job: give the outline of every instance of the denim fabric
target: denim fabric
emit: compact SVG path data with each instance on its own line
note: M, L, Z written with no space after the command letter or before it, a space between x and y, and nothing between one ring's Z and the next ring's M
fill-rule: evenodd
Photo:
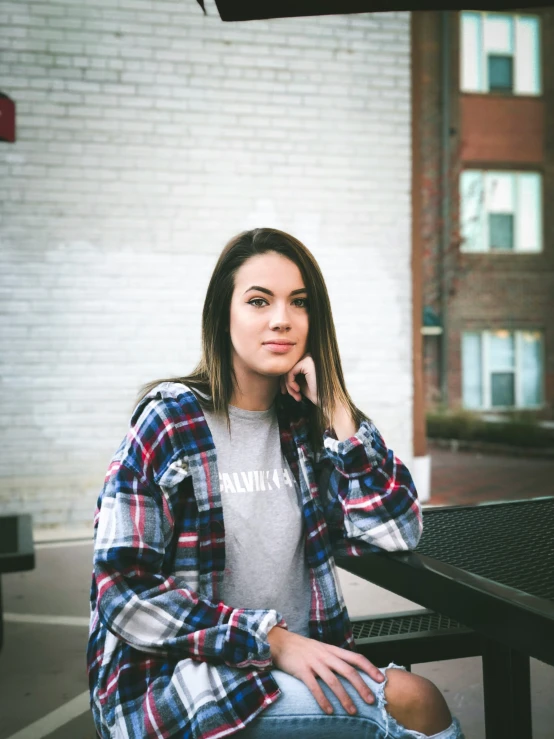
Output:
M333 707L333 714L328 715L323 712L312 693L302 681L278 669L273 669L272 674L282 692L282 696L246 725L245 729L236 734L241 739L318 739L429 739L428 735L404 728L387 711L384 690L387 681L378 684L364 672L358 671L377 699L371 705L365 702L351 683L341 676L337 675L356 706L357 714L351 715L346 712L336 696L321 679L319 683ZM458 720L453 717L452 725L440 733L432 735L432 739L464 739ZM391 667L400 669L404 668L393 663L380 670L386 676L386 670Z

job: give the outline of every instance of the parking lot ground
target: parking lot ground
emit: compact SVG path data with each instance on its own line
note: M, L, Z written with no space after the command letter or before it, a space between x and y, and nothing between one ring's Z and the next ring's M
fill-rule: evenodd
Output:
M429 505L465 505L490 501L515 500L545 496L554 494L554 459L503 456L464 451L453 452L441 449L431 449L431 496Z

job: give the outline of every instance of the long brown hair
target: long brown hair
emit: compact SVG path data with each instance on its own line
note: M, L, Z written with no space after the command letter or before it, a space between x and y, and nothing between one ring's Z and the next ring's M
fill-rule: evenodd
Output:
M311 443L314 451L321 447L324 429L332 425L332 410L338 403L348 408L357 427L367 416L354 405L345 385L330 302L323 275L314 257L305 245L291 235L273 228L257 228L239 233L228 242L219 256L208 286L202 313L202 354L199 362L190 375L149 382L141 388L140 401L160 382L176 382L184 384L209 397L199 399L206 409L225 413L229 430L230 422L228 408L236 379L232 364L231 340L229 330L231 301L235 285L235 276L240 267L252 257L269 252L274 252L291 260L300 270L308 294L309 326L307 346L315 365L319 407L307 401L305 405Z

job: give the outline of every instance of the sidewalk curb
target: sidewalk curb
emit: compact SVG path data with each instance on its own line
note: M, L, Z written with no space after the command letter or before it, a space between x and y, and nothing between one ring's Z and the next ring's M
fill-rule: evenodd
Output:
M89 540L93 542L93 529L92 525L88 526L75 526L70 528L66 526L42 526L38 524L33 527L33 538L35 543L49 543L71 541Z
M540 448L528 447L520 447L490 442L465 440L460 439L427 438L428 448L446 449L452 452L467 451L481 452L485 454L509 456L514 457L541 458L554 461L554 448L550 447Z

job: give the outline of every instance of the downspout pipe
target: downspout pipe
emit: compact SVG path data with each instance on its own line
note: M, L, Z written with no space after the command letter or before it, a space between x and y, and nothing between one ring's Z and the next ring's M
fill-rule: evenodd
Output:
M450 186L451 165L450 158L450 85L451 81L450 64L450 11L441 11L441 147L441 180L442 184L441 193L441 258L440 262L441 274L441 318L442 326L440 360L440 386L442 405L448 408L448 316L449 282L448 268L451 261L449 253L451 241Z

